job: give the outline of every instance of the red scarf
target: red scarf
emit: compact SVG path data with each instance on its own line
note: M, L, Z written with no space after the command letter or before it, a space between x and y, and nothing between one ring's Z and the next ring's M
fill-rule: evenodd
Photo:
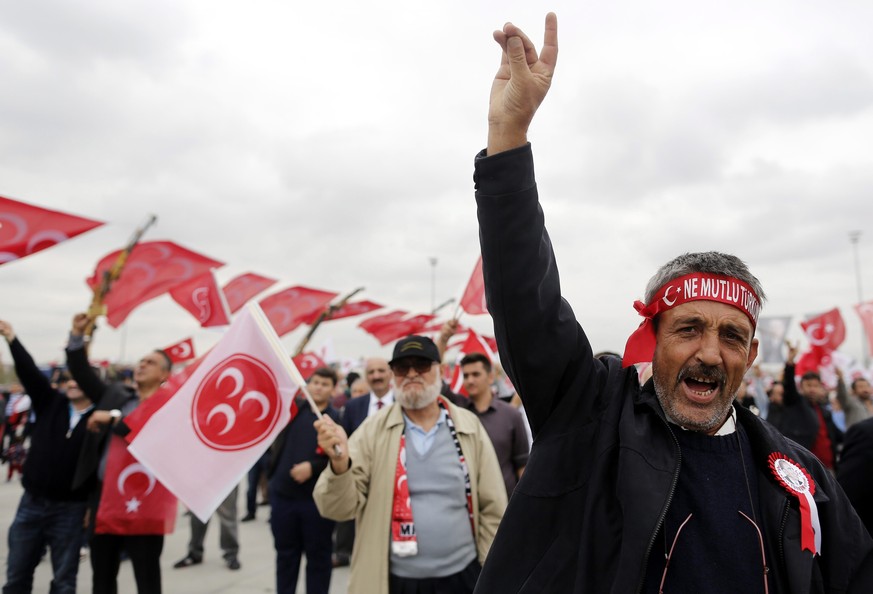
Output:
M413 556L418 553L417 539L413 517L406 470L406 441L405 424L400 440L400 446L396 465L392 509L392 536L391 549L392 553L400 557ZM446 411L446 421L459 457L459 462L464 473L466 498L471 528L475 536L475 528L472 501L472 495L469 471L451 415L441 396L437 401L440 408Z

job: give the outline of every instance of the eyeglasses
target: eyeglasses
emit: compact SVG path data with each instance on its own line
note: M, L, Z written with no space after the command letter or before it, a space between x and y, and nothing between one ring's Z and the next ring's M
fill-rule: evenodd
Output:
M406 376L411 368L415 370L418 374L422 375L430 371L434 363L432 360L416 357L406 357L391 363L390 366L394 374L401 377Z

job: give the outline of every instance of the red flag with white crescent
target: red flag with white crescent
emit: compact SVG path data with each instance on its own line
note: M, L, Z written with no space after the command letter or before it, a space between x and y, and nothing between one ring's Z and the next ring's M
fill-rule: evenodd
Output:
M471 327L468 331L466 340L461 345L460 350L457 356L450 385L452 391L459 394L466 395L466 391L463 385L463 375L460 363L464 356L474 353L481 353L487 356L492 363L497 359L495 352L490 346L483 336L478 335Z
M195 317L203 328L209 327L224 326L230 324L230 312L223 293L218 286L214 271L211 270L207 272L173 288L170 292L171 298Z
M868 342L868 352L873 352L873 301L868 301L868 302L856 304L854 307L861 320Z
M96 517L95 534L169 534L173 532L177 510L177 498L159 482L151 471L131 454L123 438L117 435L111 434L100 501Z
M302 324L310 316L314 313L320 313L333 299L337 297L338 293L319 290L301 286L295 286L271 295L261 300L259 304L278 335L280 337L292 331Z
M306 352L293 357L293 361L300 372L304 380L308 381L314 372L318 369L329 366L317 354L310 352Z
M838 308L835 308L824 313L809 319L801 324L811 348L818 348L826 352L830 352L836 350L843 342L845 338L845 325Z
M275 284L278 280L253 273L245 273L234 278L223 287L223 291L231 313L232 314L239 310L244 304L256 295L264 291Z
M207 521L217 507L267 449L296 413L292 397L304 382L257 303L250 303L238 315L217 345L203 358L177 390L140 425L133 427L127 438L131 452L201 520Z
M170 358L173 364L184 362L196 358L193 342L193 339L190 337L162 349Z
M460 307L467 313L472 315L481 314L487 314L488 312L485 294L484 278L482 268L482 259L480 255L477 261L470 279L460 300Z
M223 263L168 241L150 241L137 244L128 257L120 278L113 284L110 292L104 300L107 310L107 320L110 326L117 328L136 307L175 288L207 272L212 268L221 267ZM115 262L120 250L103 257L97 265L93 274L85 281L93 289L100 283L104 272L109 270Z
M22 258L53 246L104 224L102 222L35 206L0 196L0 265Z

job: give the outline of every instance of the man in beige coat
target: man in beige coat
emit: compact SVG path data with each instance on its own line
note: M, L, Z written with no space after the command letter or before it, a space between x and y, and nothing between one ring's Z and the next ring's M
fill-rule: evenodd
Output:
M506 494L494 449L482 425L474 415L440 398L439 353L435 344L427 337L411 336L398 341L390 364L395 380L395 404L368 418L349 439L341 427L326 417L316 423L320 447L330 456L330 464L317 481L313 496L321 515L336 520L357 519L357 534L351 561L349 594L385 594L397 592L415 592L424 587L455 594L471 593L506 506Z

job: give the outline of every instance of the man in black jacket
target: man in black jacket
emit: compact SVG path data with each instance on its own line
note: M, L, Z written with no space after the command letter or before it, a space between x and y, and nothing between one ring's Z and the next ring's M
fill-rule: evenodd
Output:
M9 555L7 563L7 578L3 594L31 593L34 571L47 544L50 551L53 573L51 592L75 593L87 498L95 485L96 463L91 464L84 480L74 486L74 475L79 465L84 442L96 439L86 431L86 424L95 406L72 378L63 377L59 383L63 391L55 390L19 340L10 324L0 319L0 332L9 344L17 375L31 399L36 420L32 427L30 451L24 466L22 482L25 490L9 532Z
M535 440L529 462L509 505L478 582L477 592L855 592L873 592L873 542L834 479L809 452L789 441L749 411L731 403L758 350L754 330L764 294L759 283L739 258L714 252L684 255L663 266L648 284L644 301L634 304L644 321L628 341L624 361L614 357L594 358L591 345L562 294L556 264L537 194L527 128L550 86L557 58L557 18L549 13L541 55L521 31L509 23L493 34L504 54L492 87L487 151L477 158L475 176L486 296L504 366L524 402ZM652 361L653 378L641 387L633 363Z
M328 457L318 448L317 433L313 426L316 416L305 399L297 399L297 414L279 435L272 446L268 493L271 507L270 521L276 552L276 594L295 594L301 557L306 554L306 594L328 594L332 570L331 555L334 521L322 518L315 505L312 494L317 479L328 463ZM340 419L339 412L328 405L337 383L337 374L331 368L319 368L314 371L308 382L308 390L322 414L330 417L337 423Z
M91 321L87 314L81 313L74 316L66 352L68 369L85 393L100 403L88 419L88 430L100 434L113 430L123 435L126 429L123 419L141 403L151 397L169 377L172 363L165 351L155 350L148 353L140 359L134 371L134 388L118 383L107 384L96 375L88 363L85 330ZM117 590L117 575L123 549L130 556L139 594L161 594L160 555L162 551L164 538L163 534L94 534L90 541L90 546L93 583L92 594L114 594ZM108 448L95 449L94 454L100 458L98 496L106 466ZM91 516L96 519L99 506L97 497L91 497Z

